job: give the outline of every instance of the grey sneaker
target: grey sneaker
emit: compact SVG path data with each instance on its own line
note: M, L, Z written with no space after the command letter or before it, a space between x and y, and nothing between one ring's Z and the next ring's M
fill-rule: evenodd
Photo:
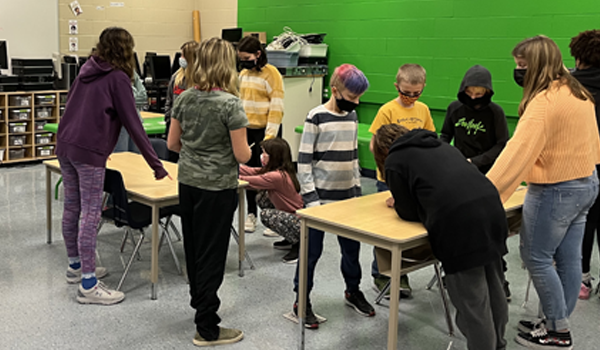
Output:
M243 339L244 334L241 330L219 327L219 337L215 340L210 341L206 340L196 332L193 340L193 344L200 347L221 345L234 343L238 342Z
M99 280L95 286L88 290L85 289L80 285L78 289L77 297L77 301L82 304L92 304L109 305L116 304L124 300L125 296L123 292L108 289L106 285Z
M78 269L74 269L70 267L68 267L66 274L66 279L69 284L75 284L80 282L82 278L82 272L81 267ZM95 274L96 272L96 279L100 279L108 275L107 269L103 267L96 267Z
M245 232L247 233L251 233L255 232L256 228L257 220L256 216L253 214L248 214L248 215L245 222Z

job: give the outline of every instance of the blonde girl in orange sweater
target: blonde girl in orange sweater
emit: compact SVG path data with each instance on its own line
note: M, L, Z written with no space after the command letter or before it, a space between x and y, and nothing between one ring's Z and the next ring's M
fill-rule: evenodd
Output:
M516 63L515 81L524 88L522 100L519 107L520 120L513 136L487 175L497 188L503 201L507 200L522 180L528 182L528 191L523 208L523 220L520 237L521 256L531 276L542 306L545 318L536 322L521 321L516 341L529 348L542 349L572 349L569 318L575 306L580 288L581 264L581 247L587 213L598 193L598 179L595 169L600 160L600 141L596 124L593 97L564 67L559 47L551 40L543 35L523 40L514 48L512 54Z

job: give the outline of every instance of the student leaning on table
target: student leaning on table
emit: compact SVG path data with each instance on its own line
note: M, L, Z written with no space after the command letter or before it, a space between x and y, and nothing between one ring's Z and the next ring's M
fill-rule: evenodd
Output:
M57 154L63 177L65 199L62 228L69 261L67 272L67 281L72 284L81 281L76 298L80 303L91 304L113 304L124 300L124 293L108 289L99 279L106 275L106 269L95 266L96 229L100 220L106 160L114 148L122 126L125 127L149 165L154 171L156 180L168 175L154 152L138 116L133 95L131 91L131 80L134 74L132 61L134 42L132 36L122 28L112 27L106 29L101 33L96 51L83 66L68 94L65 111L60 123L57 138Z
M504 209L496 190L491 182L455 148L440 140L434 132L421 129L409 130L402 126L393 124L382 126L374 136L373 149L376 162L394 198L394 209L403 220L422 222L426 229L433 254L442 264L446 274L446 285L451 300L456 309L456 324L467 339L468 350L505 350L507 342L504 337L508 314L508 307L503 288L504 280L501 257L507 253L506 241L508 230Z
M190 286L191 305L196 311L195 317L196 331L193 341L196 346L211 346L238 342L244 337L241 330L218 327L221 320L217 314L220 303L217 293L223 280L233 215L237 205L238 163L246 163L250 158L251 152L246 139L246 128L248 122L238 95L238 83L235 50L231 44L221 39L213 38L201 43L197 51L197 57L192 67L191 81L194 86L181 94L174 105L168 142L169 149L180 153L178 178L179 182L179 197L187 272Z
M581 249L587 213L598 193L598 180L595 168L600 160L600 140L596 123L593 97L569 72L564 66L559 48L551 39L541 35L523 40L511 51L517 66L514 73L516 82L524 87L523 98L519 107L519 122L515 132L487 175L497 188L503 201L507 200L523 179L528 183L528 190L523 207L523 220L520 235L521 256L531 276L540 300L545 319L538 322L521 321L516 341L526 347L538 349L572 349L569 318L575 307L581 283Z

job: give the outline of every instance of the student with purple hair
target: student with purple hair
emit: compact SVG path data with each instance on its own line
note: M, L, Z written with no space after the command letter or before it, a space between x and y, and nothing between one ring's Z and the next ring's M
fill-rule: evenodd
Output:
M360 196L361 190L358 160L357 115L354 109L358 106L360 98L370 85L364 74L353 65L345 64L336 68L330 80L332 95L329 101L311 110L306 119L300 145L298 160L298 178L305 207L311 207ZM361 267L359 262L360 242L338 236L342 257L341 270L346 285L345 294L345 303L367 318L375 315L374 309L366 300L359 288L361 277ZM308 262L308 295L312 289L315 268L323 250L324 232L310 228L309 233ZM308 300L304 327L314 329L318 328L319 320L312 310L310 300ZM294 279L294 291L298 293L298 267ZM293 308L293 314L297 315L297 296Z

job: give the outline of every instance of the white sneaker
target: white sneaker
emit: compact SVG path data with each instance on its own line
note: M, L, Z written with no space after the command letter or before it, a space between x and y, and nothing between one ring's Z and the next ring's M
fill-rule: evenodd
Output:
M82 276L82 271L81 267L78 269L74 269L69 266L66 273L66 279L69 284L75 284L81 282ZM100 279L104 277L108 274L107 269L103 267L96 267L95 273L97 279Z
M118 303L124 300L125 296L123 292L108 289L104 283L99 280L96 285L90 289L86 290L80 284L79 286L77 296L77 301L82 304L93 304L110 305Z
M263 232L263 236L270 237L279 237L279 234L276 232L268 228L266 228Z
M256 229L256 225L257 219L255 215L253 214L248 214L248 215L245 222L245 232L249 233L253 233Z

